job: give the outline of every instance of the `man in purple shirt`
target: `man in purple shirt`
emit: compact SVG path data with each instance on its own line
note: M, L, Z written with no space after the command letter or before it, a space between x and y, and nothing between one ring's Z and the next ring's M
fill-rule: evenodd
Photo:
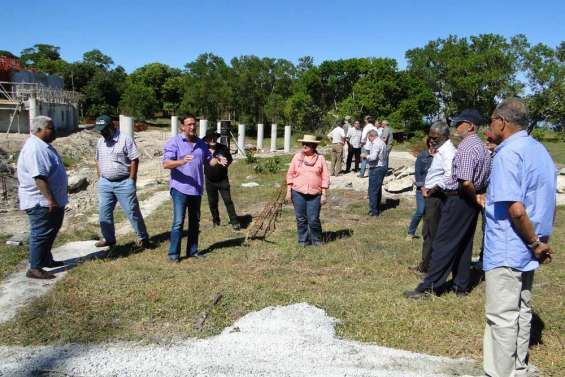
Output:
M218 164L227 165L225 157L213 157L204 141L196 136L196 118L192 115L188 115L181 120L181 128L182 132L167 141L164 148L163 167L171 170L170 191L173 202L173 219L168 256L170 261L176 263L180 262L180 249L185 215L188 209L189 224L188 231L187 257L193 257L202 256L198 252L198 241L200 214L201 197L203 193L203 185L204 179L203 164L214 166Z
M451 271L453 278L452 290L459 296L467 295L470 283L470 266L472 254L473 241L478 215L482 206L481 198L485 192L490 172L491 160L490 154L476 132L481 120L480 114L475 109L467 109L451 120L451 126L456 127L456 132L462 140L453 159L452 168L452 173L443 190L445 197L437 232L432 244L431 260L428 272L423 281L418 285L414 291L408 291L403 294L408 298L419 298L442 292L448 276Z

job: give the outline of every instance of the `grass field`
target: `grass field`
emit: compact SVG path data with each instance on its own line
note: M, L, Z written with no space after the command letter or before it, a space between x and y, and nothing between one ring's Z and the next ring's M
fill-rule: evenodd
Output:
M322 211L322 223L329 241L322 247L301 249L296 245L294 215L291 207L285 207L276 231L265 241L254 241L248 246L243 245L244 232L234 232L228 225L212 229L207 203L203 198L200 246L208 256L199 260L185 259L178 265L169 264L166 259L171 212L170 204L165 205L147 220L150 232L160 246L155 250L132 254L133 235L121 240L116 259L87 262L74 269L49 293L22 310L15 319L0 328L0 342L4 344L33 344L135 340L160 343L183 337L202 337L216 334L244 314L272 305L306 302L319 306L341 321L337 329L341 337L430 354L481 359L484 318L484 285L480 285L467 297L459 298L450 293L428 301L413 301L402 298L402 291L416 287L420 277L407 269L419 260L421 241L405 241L406 227L414 207L414 202L405 199L376 219L366 217L367 205L363 193L330 190L329 203ZM544 267L535 275L534 296L536 346L532 347L531 362L541 368L546 375L558 376L565 368L564 352L565 332L564 304L565 290L565 260L559 253L565 244L565 207L558 210L555 234L552 243L557 253L552 264ZM240 161L232 167L232 191L239 215L258 213L282 179L282 175L256 175L249 164ZM202 332L194 328L201 312L208 308L217 293L223 293L223 300L211 309ZM245 189L238 185L250 175L252 180L260 183L261 187ZM80 239L91 231L85 229L85 233L64 236L65 240ZM480 235L476 234L475 254L480 244Z

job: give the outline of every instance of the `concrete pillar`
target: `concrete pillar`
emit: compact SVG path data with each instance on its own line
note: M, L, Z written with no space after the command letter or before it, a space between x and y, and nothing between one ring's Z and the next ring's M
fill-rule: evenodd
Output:
M258 151L263 149L264 130L264 125L262 124L258 124L257 127L257 142L256 147Z
M244 153L245 149L245 125L243 124L238 124L238 144L237 142L238 148L238 154L240 153Z
M171 116L171 136L174 137L178 134L179 127L179 123L178 116Z
M274 124L274 122L271 126L271 152L275 152L277 149L277 145L276 141L277 137L277 124Z
M291 142L291 127L290 125L286 125L284 128L284 151L285 153L289 153L290 152Z
M35 117L40 115L39 110L39 108L35 96L30 96L28 101L29 107L29 131L31 134L32 121Z
M221 121L218 121L217 123L217 127L216 131L217 133L221 133Z
M206 119L200 119L198 131L198 137L202 139L204 139L204 136L206 136L206 131L208 131L208 120Z
M135 118L122 115L120 115L120 132L133 138L134 132L134 119Z

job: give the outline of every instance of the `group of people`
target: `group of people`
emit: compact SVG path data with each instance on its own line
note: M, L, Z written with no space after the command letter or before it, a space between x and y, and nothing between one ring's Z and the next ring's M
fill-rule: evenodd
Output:
M233 202L231 198L228 169L233 160L228 147L216 141L220 135L214 132L208 132L204 140L197 137L195 131L196 117L187 115L182 121L182 132L168 141L164 148L163 167L172 171L169 184L173 205L173 217L168 258L177 264L180 260L180 245L185 217L188 211L188 228L187 257L199 257L198 242L201 197L205 186L214 227L220 225L220 217L218 208L219 194L224 201L233 230L239 230L240 226ZM48 116L37 116L31 122L31 135L22 147L17 163L19 208L27 213L30 225L29 250L29 267L26 276L35 279L52 279L56 276L44 268L64 267L64 263L53 259L51 248L64 219L65 207L68 203L68 178L62 159L52 144L56 137L53 121ZM114 219L114 209L118 202L137 235L136 245L141 248L151 249L155 246L150 240L139 204L136 186L140 154L132 137L119 131L110 116L102 115L96 119L95 129L101 135L96 144L95 157L98 178L97 187L99 210L99 221L102 238L95 243L95 247L113 247L116 243Z
M431 126L425 149L416 158L417 208L408 230L408 237L414 237L419 220L423 217L423 238L422 257L417 269L426 274L414 290L403 293L408 298L423 298L442 293L451 272L453 282L451 289L459 296L465 296L470 290L470 269L474 234L479 215L483 212L485 225L482 261L486 283L486 326L484 338L484 370L489 377L518 375L526 370L531 317L531 292L534 272L542 263L551 261L552 251L548 243L555 215L556 169L546 148L527 134L528 115L525 103L513 97L501 102L491 116L487 146L477 135L478 126L483 123L478 110L466 109L449 123L438 121ZM340 175L343 145L349 145L348 155L356 158L356 171L361 156L360 176L364 176L364 169L369 168L369 215L379 216L380 187L387 171L392 135L386 121L374 125L374 119L367 116L363 130L358 120L345 133L342 122L328 134L332 142L332 164L329 170L323 155L316 150L320 141L313 135L306 135L301 139L302 149L294 155L287 173L287 200L293 204L296 213L298 243L302 246L322 244L320 209L326 202L331 176ZM196 117L187 115L182 121L182 132L167 141L164 148L163 167L170 170L170 189L173 205L173 217L168 255L170 262L180 262L183 225L188 211L188 239L186 253L190 258L200 256L198 245L201 198L205 184L214 225L220 225L218 194L223 197L233 228L240 229L231 196L227 169L232 159L227 147L217 142L218 134L210 132L203 141L196 136ZM50 143L56 138L53 123L49 117L39 116L32 120L31 135L22 149L17 163L20 206L28 215L30 223L30 268L26 275L31 278L48 279L54 276L42 268L63 266L52 258L51 247L62 223L67 202L67 176L60 156ZM96 120L96 129L101 135L96 147L100 225L103 238L96 246L111 246L116 243L113 215L114 206L118 201L137 234L139 247L152 247L137 200L136 187L139 153L132 138L119 132L108 115ZM450 125L462 140L456 148L450 140ZM348 156L347 171L352 160Z

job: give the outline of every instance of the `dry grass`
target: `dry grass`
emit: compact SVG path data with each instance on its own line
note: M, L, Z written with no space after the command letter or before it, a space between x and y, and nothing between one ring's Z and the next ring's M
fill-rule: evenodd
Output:
M148 219L149 230L156 240L163 241L157 250L131 253L133 236L122 240L117 259L88 262L73 270L48 294L21 311L15 319L0 328L0 338L4 344L33 344L122 340L140 340L150 342L164 342L181 337L214 335L246 313L272 305L307 302L323 308L342 321L338 328L339 336L430 354L481 359L482 337L484 322L484 288L481 284L466 298L458 298L451 293L429 301L413 301L402 298L402 291L415 287L420 277L406 269L419 259L421 243L405 241L406 227L414 204L403 200L396 208L387 210L378 220L365 217L367 206L362 193L332 192L329 206L322 211L323 228L333 240L320 248L298 248L295 239L295 227L292 208L285 207L276 231L266 242L253 241L249 247L242 246L244 232L233 232L228 226L212 229L206 201L202 204L201 248L208 251L208 258L183 260L178 266L166 262L171 211L168 204ZM544 325L540 343L532 348L531 360L548 375L557 375L564 369L563 350L565 320L563 316L564 278L564 259L558 255L553 263L536 274L534 308ZM238 184L251 174L251 167L241 162L233 166L232 191L239 214L256 213L270 196L281 177L259 176L253 179L263 186L244 190ZM559 208L553 244L558 253L565 243L565 208ZM194 328L201 312L207 308L218 291L224 298L211 311L202 331ZM475 242L475 253L481 243Z

